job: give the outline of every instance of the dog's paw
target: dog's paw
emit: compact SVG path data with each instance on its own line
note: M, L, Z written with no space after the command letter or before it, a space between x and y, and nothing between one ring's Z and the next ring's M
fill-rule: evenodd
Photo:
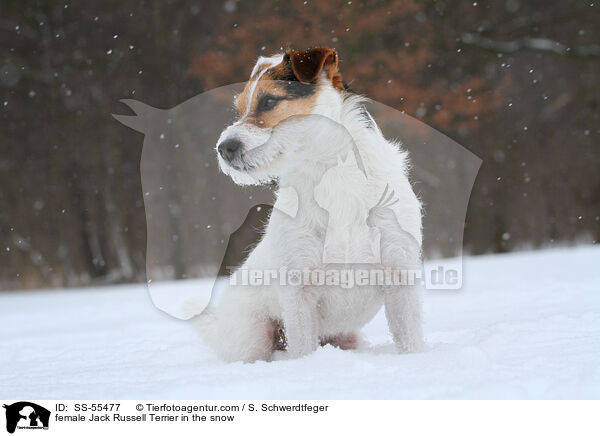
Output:
M305 356L310 354L317 349L318 345L318 341L316 337L314 338L308 335L296 335L290 336L288 333L287 340L287 351L288 355L292 358L297 358Z
M426 351L426 346L424 340L420 337L413 338L404 338L400 340L395 341L395 345L396 349L399 354L406 354L417 353L421 352Z
M310 354L314 351L314 347L310 346L298 347L294 347L288 346L287 353L288 357L292 359L300 358L306 356Z

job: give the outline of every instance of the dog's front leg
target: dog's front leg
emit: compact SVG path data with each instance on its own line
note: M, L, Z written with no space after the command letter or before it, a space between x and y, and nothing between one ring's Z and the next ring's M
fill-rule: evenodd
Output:
M316 297L313 291L306 287L299 288L288 286L280 290L279 300L282 308L282 319L284 326L287 343L288 354L294 358L300 357L312 353L317 347L319 342L318 337L318 319Z
M384 288L384 300L385 312L389 328L397 348L399 352L404 353L416 352L422 350L424 344L421 323L421 309L419 291L418 285L400 285L398 286L390 286Z

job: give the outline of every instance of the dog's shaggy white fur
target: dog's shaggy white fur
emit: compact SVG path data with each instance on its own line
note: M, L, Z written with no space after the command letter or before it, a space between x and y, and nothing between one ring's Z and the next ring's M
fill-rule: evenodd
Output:
M261 58L255 67L245 93L246 105L238 121L223 131L218 145L233 138L241 143L238 158L218 156L221 168L239 184L262 184L276 180L280 188L274 208L263 237L242 266L250 270L312 270L341 267L323 263L326 240L335 247L335 235L365 234L365 218L369 227L380 229L381 236L378 268L413 269L420 265L421 227L421 205L409 182L407 155L398 144L386 140L364 107L365 99L336 87L327 68L337 68L337 58L324 60L313 83L315 90L310 113L289 114L275 126L263 127L255 121L251 122L253 101L260 97L257 87L266 72L291 60L281 54L270 58ZM357 332L384 306L391 334L400 352L416 352L422 345L419 293L418 285L384 286L377 285L357 286L347 289L337 286L282 285L276 279L267 285L255 286L230 284L196 321L199 330L206 343L225 361L271 360L283 328L289 357L299 357L310 353L321 344L330 343L345 348L355 348L358 339ZM373 254L359 243L353 248L344 243L345 248L352 251L351 265L371 263ZM331 201L327 211L317 202L354 194L348 202ZM388 196L392 192L396 200L387 206L376 203L386 191ZM347 217L340 228L331 229L332 216ZM328 171L341 163L354 167L350 172ZM362 174L356 175L357 166Z

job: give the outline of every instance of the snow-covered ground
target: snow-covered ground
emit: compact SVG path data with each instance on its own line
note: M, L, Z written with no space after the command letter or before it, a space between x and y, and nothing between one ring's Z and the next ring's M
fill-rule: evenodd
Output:
M0 293L0 398L29 399L248 398L386 399L507 398L600 398L600 247L572 248L466 258L464 286L462 291L424 291L425 329L429 351L411 355L395 355L382 312L363 330L369 343L356 351L344 351L327 346L302 359L249 364L220 362L201 343L189 323L169 316L153 307L144 285L57 291Z

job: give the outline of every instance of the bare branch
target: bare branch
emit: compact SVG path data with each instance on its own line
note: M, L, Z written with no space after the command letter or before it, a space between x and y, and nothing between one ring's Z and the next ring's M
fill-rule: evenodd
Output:
M523 49L527 49L551 52L560 55L574 55L583 57L594 56L600 56L600 45L592 45L577 47L568 47L561 43L548 38L536 38L526 37L511 41L497 41L471 33L463 33L460 40L465 44L476 46L491 51L503 53L513 53Z

